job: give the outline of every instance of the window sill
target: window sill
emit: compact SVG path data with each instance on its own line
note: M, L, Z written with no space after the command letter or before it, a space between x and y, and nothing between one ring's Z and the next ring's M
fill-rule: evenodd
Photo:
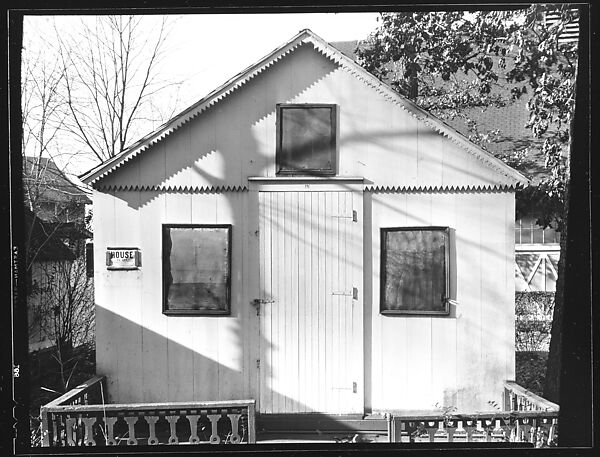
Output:
M167 316L182 316L180 317L199 316L211 317L220 316L230 316L231 312L228 310L163 310L163 314Z

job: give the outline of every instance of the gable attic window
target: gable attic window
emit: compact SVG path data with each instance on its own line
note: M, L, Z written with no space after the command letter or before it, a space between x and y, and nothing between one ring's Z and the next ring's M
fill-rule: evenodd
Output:
M449 227L408 227L406 228L381 228L381 287L380 308L381 314L449 315L448 301L449 295Z
M337 105L331 104L276 104L277 126L276 151L276 166L278 175L336 175L336 141Z
M163 225L163 313L169 315L230 315L231 279L231 225L178 225Z

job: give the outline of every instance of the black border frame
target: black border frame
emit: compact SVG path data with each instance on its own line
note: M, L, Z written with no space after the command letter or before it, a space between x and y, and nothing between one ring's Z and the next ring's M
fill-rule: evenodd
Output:
M414 226L410 227L381 227L380 230L380 299L380 314L385 315L436 316L448 316L450 313L450 307L447 299L450 297L450 227L446 226ZM391 310L385 308L385 298L386 272L385 267L387 260L386 237L389 232L398 232L400 231L442 231L445 235L445 251L444 260L445 264L444 273L444 287L445 291L444 308L442 311Z
M232 267L232 236L233 224L162 224L161 229L161 264L162 314L169 316L231 316L231 291L232 283L231 279ZM166 258L164 249L165 245L164 241L167 231L173 228L187 228L195 229L199 228L216 229L227 229L228 257L227 301L227 309L223 310L170 310L167 306L167 302L164 272Z
M300 103L294 104L278 103L276 106L276 167L276 176L334 176L337 174L338 152L337 146L338 130L338 123L337 121L339 108L337 104L317 103ZM309 169L301 170L283 169L280 162L282 151L283 129L283 124L281 114L284 109L309 109L312 108L330 108L331 127L330 146L332 153L331 169Z

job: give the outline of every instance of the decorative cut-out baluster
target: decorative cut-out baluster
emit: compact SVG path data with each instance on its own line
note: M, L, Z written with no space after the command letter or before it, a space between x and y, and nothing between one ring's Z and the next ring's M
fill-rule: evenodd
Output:
M482 442L487 441L487 434L485 430L483 429L481 420L477 420L477 422L476 429L472 432L471 439L474 442Z
M52 440L51 445L53 446L60 442L58 422L61 421L61 416L55 415L54 414L51 416L52 432Z
M92 429L93 425L96 421L96 417L83 417L82 420L84 424L85 430L85 434L83 440L85 446L94 446L97 444L93 438L93 431Z
M557 423L557 419L552 419L551 424L549 429L548 438L548 445L552 445L551 444L555 438L555 432Z
M209 440L211 444L218 444L222 441L218 435L217 427L218 421L222 415L218 414L208 414L207 416L211 422L212 429L211 433L210 440Z
M468 440L468 433L463 427L463 421L458 420L457 423L458 423L457 428L454 432L452 439L453 442L467 442Z
M159 441L156 435L156 424L159 419L159 416L146 416L145 419L147 422L149 426L149 433L148 444L151 445L156 445L160 442Z
M189 442L192 444L196 444L200 442L200 439L197 433L197 431L199 415L195 415L189 414L190 415L186 415L188 420L190 424L190 435Z
M504 429L501 426L501 422L498 418L495 421L495 427L491 434L491 440L494 441L505 441L505 437L506 437Z
M135 416L125 416L124 419L128 425L128 434L127 445L137 445L138 442L135 435L135 424L138 420L139 419Z
M67 418L66 421L66 434L67 446L76 446L76 441L75 441L73 436L75 432L75 426L77 419L75 418Z
M238 432L239 430L238 423L241 416L241 414L228 414L229 419L230 417L232 429L231 431L230 442L233 444L238 444L241 442L241 438Z
M178 438L176 434L176 424L179 418L179 416L165 416L166 420L169 422L170 428L170 436L168 440L168 444L178 444L179 442Z
M106 440L106 445L112 446L116 445L116 441L114 438L114 426L118 419L118 417L106 417L105 420L107 437Z
M447 430L445 429L443 421L439 421L438 426L438 428L434 434L433 441L436 442L448 442L449 440L449 434Z

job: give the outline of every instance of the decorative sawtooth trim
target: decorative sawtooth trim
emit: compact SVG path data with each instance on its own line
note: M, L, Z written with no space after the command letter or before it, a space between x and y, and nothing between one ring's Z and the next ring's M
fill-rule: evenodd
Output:
M247 191L249 187L242 185L232 185L210 186L175 186L135 185L108 185L104 186L94 186L94 190L105 192L123 191L127 192L132 191L143 191L166 192L179 192L183 193L206 192L240 192Z
M212 92L206 97L198 102L195 106L188 108L189 112L180 118L177 117L169 122L177 122L172 126L165 126L163 132L160 132L160 126L158 132L148 135L146 139L141 142L147 141L147 143L136 146L132 146L129 152L123 151L123 159L117 161L89 183L92 184L103 178L117 169L125 163L166 138L175 131L220 101L240 88L268 68L272 66L277 62L297 49L300 45L305 44L303 40L296 43L291 43L284 47L277 56L264 62L250 73L238 81L229 83L233 85L220 94L218 89ZM248 68L236 75L232 79L240 77ZM220 87L226 86L229 82Z
M515 189L515 185L505 184L489 184L487 185L463 185L441 186L377 186L373 185L365 186L365 191L372 192L425 192L429 193L434 192L468 192L475 191L479 192L486 191L507 191Z
M181 113L163 127L159 127L157 131L143 138L127 150L120 154L124 158L118 159L98 176L89 182L93 184L141 153L164 139L176 130L241 87L266 69L278 62L302 45L310 42L316 50L380 94L387 100L402 108L406 112L416 119L421 121L430 128L446 137L451 141L474 156L496 172L518 183L528 183L527 179L522 176L523 180L513 176L498 163L485 151L474 145L465 137L409 100L404 98L390 87L362 68L358 64L335 48L311 32L304 30L286 44L264 57L259 65L254 69L250 66L210 93L194 105ZM250 73L243 75L251 69Z
M381 82L373 75L364 70L354 61L326 43L321 43L317 40L310 37L305 40L311 42L320 53L334 61L342 68L382 95L385 99L400 107L407 113L418 120L422 121L426 125L433 130L441 134L457 145L471 154L497 172L512 180L517 180L508 173L490 158L487 153L480 151L478 147L474 147L467 138L459 139L464 136L445 124L440 120L435 118L417 105L409 101L404 99L386 84ZM361 71L357 71L359 67Z

